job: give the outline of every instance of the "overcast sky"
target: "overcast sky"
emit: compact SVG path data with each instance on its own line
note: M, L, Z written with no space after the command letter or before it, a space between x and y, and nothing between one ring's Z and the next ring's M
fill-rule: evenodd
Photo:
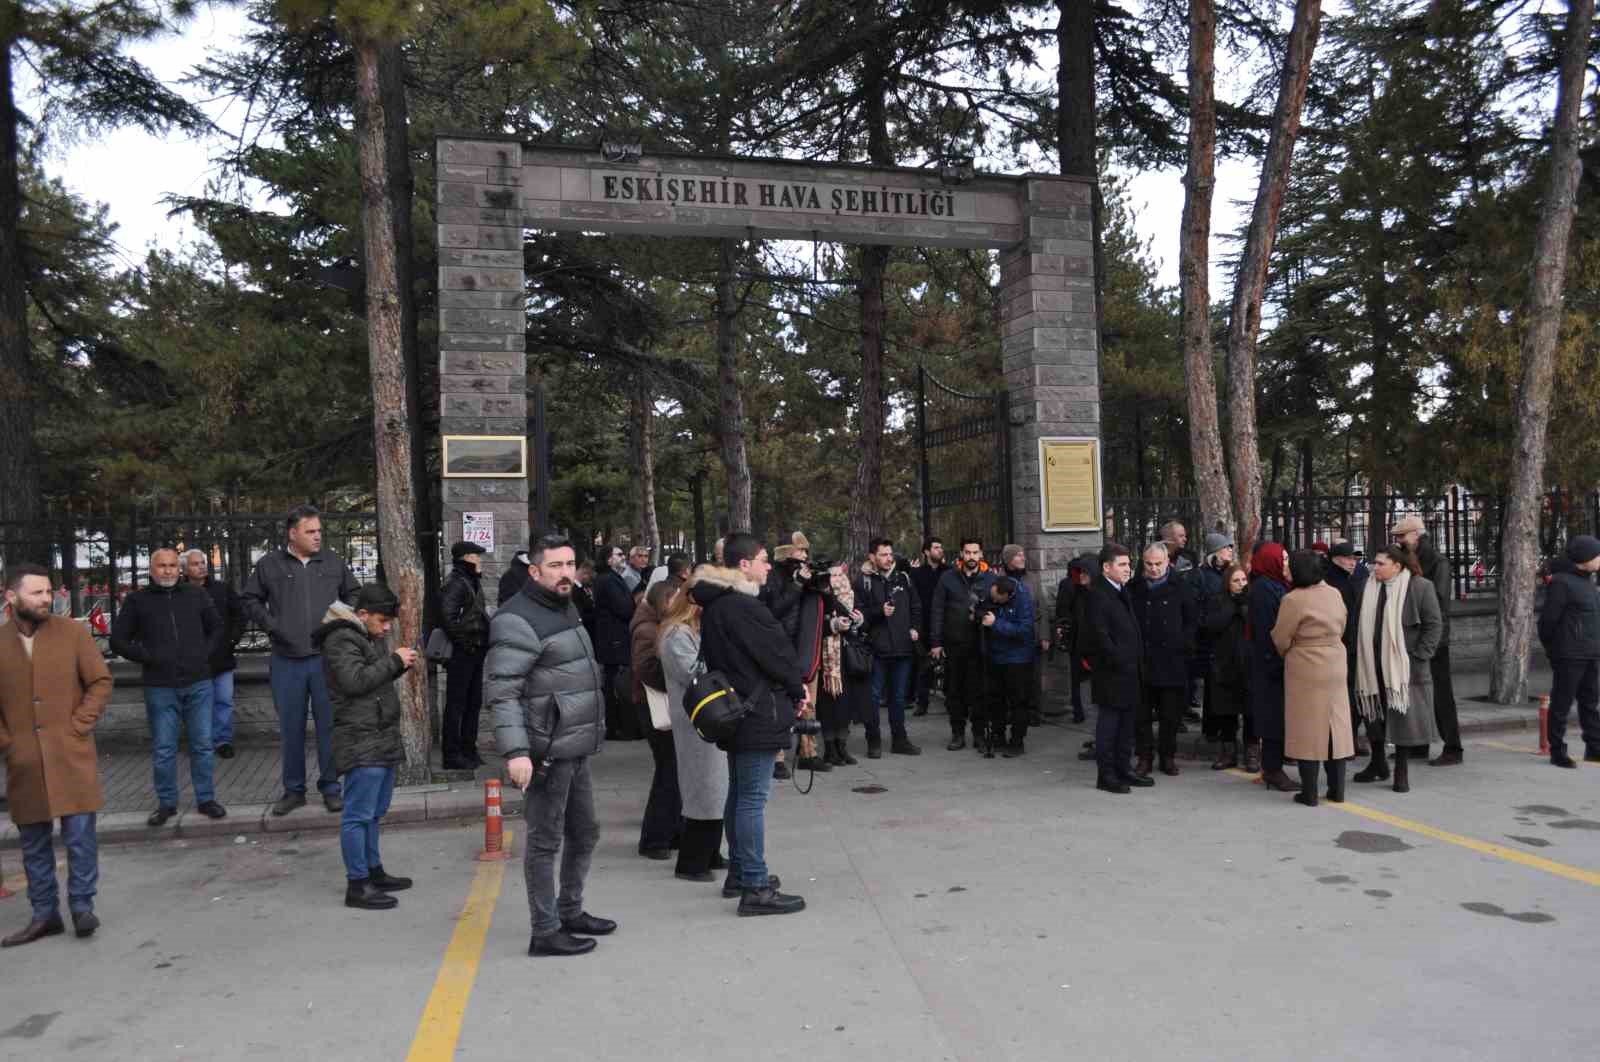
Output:
M183 136L153 137L136 130L123 130L57 148L45 163L50 174L90 201L109 204L111 218L119 226L116 238L125 264L135 265L150 244L172 249L197 238L197 232L181 218L168 218L161 202L166 195L200 195L219 172L211 159L227 142L221 137L200 141ZM135 55L163 79L176 82L209 53L234 49L247 21L237 7L202 5L182 36L136 49ZM1130 190L1140 232L1151 241L1152 254L1161 262L1160 280L1167 285L1176 285L1178 238L1183 199L1181 170L1153 170L1132 175ZM1219 160L1213 223L1213 233L1227 234L1241 227L1255 190L1256 163ZM1232 281L1216 265L1224 250L1223 241L1213 235L1212 299L1227 299ZM242 117L241 104L207 104L214 121L224 129L235 130Z

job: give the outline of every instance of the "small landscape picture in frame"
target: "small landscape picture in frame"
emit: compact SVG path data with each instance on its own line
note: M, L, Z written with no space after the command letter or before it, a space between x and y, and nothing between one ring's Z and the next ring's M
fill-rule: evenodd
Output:
M443 439L443 477L448 478L525 478L527 465L527 440L525 436L446 435Z

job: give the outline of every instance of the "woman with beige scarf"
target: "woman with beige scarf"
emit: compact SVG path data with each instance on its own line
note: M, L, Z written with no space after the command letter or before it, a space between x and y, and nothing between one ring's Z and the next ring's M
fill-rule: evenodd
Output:
M851 720L862 717L861 703L870 696L870 675L853 675L849 673L847 654L859 660L868 650L864 636L865 616L855 607L854 588L842 563L829 570L833 601L828 617L827 634L823 641L821 665L818 678L817 715L822 727L825 761L834 766L856 765L859 761L848 752L847 741ZM845 653L847 642L851 645L850 654Z
M1366 585L1361 602L1357 652L1357 707L1367 722L1372 745L1372 761L1353 778L1365 784L1390 778L1384 741L1395 744L1393 791L1409 792L1409 750L1414 745L1426 746L1436 739L1430 662L1443 637L1443 618L1436 592L1431 582L1422 576L1415 556L1400 545L1380 547L1373 557L1373 576Z

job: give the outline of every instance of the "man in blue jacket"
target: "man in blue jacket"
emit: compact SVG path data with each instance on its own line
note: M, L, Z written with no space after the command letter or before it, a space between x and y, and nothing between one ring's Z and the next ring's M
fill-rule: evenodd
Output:
M1031 592L1022 580L1001 575L991 586L991 605L982 618L989 666L990 732L984 755L992 758L995 748L1000 748L1005 759L1023 755L1032 701L1031 695L1037 646L1035 627L1036 611ZM1010 726L1009 742L1006 731L1008 719Z

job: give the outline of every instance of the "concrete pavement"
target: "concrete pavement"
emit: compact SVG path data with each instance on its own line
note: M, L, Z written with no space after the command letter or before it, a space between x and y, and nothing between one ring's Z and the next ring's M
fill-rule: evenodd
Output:
M1307 809L1235 775L1186 764L1182 776L1120 798L1096 792L1070 727L1035 730L1025 758L996 761L930 747L941 718L918 723L926 751L820 775L810 796L776 785L768 825L768 858L809 909L789 918L737 919L714 885L687 884L634 852L651 762L643 743L612 744L595 763L602 834L585 906L623 924L592 956L566 960L526 958L528 918L516 861L484 892L477 823L389 832L384 865L419 881L392 913L344 910L337 842L331 834L260 835L240 844L191 841L105 848L99 909L106 925L92 941L59 938L0 954L0 1058L252 1059L307 1055L340 1059L491 1059L524 1052L545 1059L679 1058L1053 1060L1063 1057L1272 1060L1582 1057L1595 1037L1591 977L1600 953L1600 770L1556 771L1531 754L1529 735L1469 738L1466 767L1413 769L1411 794L1352 784L1350 806ZM482 949L446 953L476 879L493 916ZM415 1036L441 989L464 1019L448 1051ZM0 920L8 929L26 920L25 899L0 901ZM21 878L8 853L7 881Z

